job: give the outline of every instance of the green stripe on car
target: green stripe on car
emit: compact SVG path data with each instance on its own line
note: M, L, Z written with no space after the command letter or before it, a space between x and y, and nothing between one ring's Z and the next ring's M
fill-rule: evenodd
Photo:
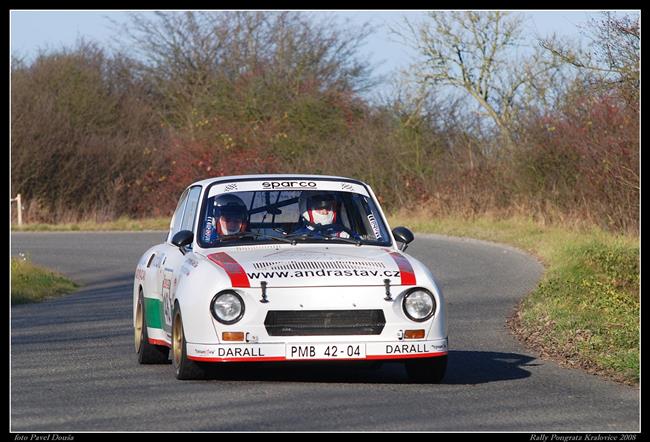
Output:
M163 329L162 314L163 306L161 301L157 299L149 298L144 298L145 304L146 323L147 327L154 328Z

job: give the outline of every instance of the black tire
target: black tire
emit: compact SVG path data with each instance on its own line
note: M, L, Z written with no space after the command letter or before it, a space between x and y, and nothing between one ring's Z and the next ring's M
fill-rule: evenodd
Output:
M206 368L199 363L188 359L186 351L186 342L184 332L181 312L177 303L174 309L172 325L172 364L175 370L176 378L180 380L203 379L206 375Z
M134 337L135 349L138 356L138 362L141 364L165 364L169 363L169 347L151 344L148 337L143 293L140 290L136 311L136 317L134 331Z
M409 360L405 362L406 369L409 379L414 382L421 383L430 383L437 384L441 382L444 377L446 371L448 355L431 358Z

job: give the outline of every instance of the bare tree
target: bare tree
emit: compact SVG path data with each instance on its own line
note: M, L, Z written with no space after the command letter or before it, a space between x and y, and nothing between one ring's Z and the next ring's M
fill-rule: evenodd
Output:
M517 55L516 50L523 47L523 20L521 16L498 11L449 11L441 12L437 11L428 13L429 22L417 24L405 21L406 30L394 30L419 52L422 60L416 64L413 74L417 83L431 87L450 86L466 92L492 120L508 143L513 143L512 124L518 101L544 97L551 74L557 69L557 64L538 50L529 55Z
M603 12L601 19L592 19L582 33L589 39L589 45L587 49L582 49L576 44L565 39L563 40L554 35L541 41L541 46L564 62L581 70L595 75L596 81L601 82L607 89L620 84L638 96L640 85L640 20L638 15L632 14L617 16L609 12Z

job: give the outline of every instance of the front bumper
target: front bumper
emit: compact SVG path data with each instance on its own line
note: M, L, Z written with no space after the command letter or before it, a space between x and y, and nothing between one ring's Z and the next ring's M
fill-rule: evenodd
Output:
M204 362L272 362L308 360L312 361L357 360L387 360L437 357L447 355L447 338L436 340L408 340L384 342L367 341L339 342L335 340L322 342L247 343L210 345L187 343L186 351L188 359Z

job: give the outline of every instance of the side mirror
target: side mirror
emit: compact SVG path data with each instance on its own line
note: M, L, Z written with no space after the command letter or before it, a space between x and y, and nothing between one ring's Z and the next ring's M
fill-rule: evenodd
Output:
M178 247L183 255L187 252L184 249L184 247L192 243L194 238L193 232L189 230L183 230L178 232L173 236L172 240L172 244Z
M408 244L414 240L414 236L412 232L408 228L400 226L393 229L392 232L393 235L397 241L403 243L400 247L400 251L405 251L408 246Z

